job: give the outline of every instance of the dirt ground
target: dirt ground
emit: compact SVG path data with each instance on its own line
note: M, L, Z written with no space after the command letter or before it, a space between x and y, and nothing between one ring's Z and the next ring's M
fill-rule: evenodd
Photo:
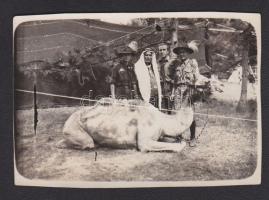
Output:
M54 146L61 138L61 131L65 120L80 107L67 107L63 108L58 108L38 109L39 119L36 138L33 132L33 110L20 110L16 111L15 131L16 147L16 162L17 168L20 174L30 179L86 181L168 181L221 180L242 179L251 176L255 170L257 157L257 126L256 122L252 122L218 118L197 115L197 135L199 135L206 121L207 123L204 130L200 136L198 145L195 147L187 147L180 153L161 152L157 153L150 152L146 153L139 152L134 149L127 150L123 150L103 148L98 148L93 151L85 151L66 149L59 149ZM196 112L224 115L247 118L252 117L254 113L236 114L234 105L226 105L216 102L210 105L202 104L197 106ZM188 133L184 133L184 137L188 138Z

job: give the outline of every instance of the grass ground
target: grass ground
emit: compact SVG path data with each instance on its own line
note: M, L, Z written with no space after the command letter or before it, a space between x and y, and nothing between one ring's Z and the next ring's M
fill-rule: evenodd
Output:
M24 176L31 179L60 180L101 181L165 181L220 180L242 179L251 176L255 170L257 157L257 126L256 122L251 122L203 116L197 115L197 134L199 134L207 119L207 124L203 132L200 136L198 145L195 148L187 147L180 153L170 153L166 152L152 153L142 153L135 150L120 150L103 148L99 148L94 151L83 151L67 149L57 149L54 144L61 139L61 131L65 121L78 107L70 107L66 108L52 108L39 110L39 119L36 138L34 137L33 130L33 110L20 110L16 112L16 162L18 171ZM201 104L196 106L196 112L225 115L248 118L253 117L253 113L248 112L241 114L235 112L235 108L233 104L229 105L215 101L210 104ZM183 137L189 137L186 132Z

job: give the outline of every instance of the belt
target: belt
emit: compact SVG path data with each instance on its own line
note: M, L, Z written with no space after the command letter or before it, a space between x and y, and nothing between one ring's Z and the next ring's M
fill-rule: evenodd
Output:
M195 85L191 84L183 83L178 83L174 85L179 86L184 86L193 87L194 89Z
M127 83L125 84L116 84L116 87L124 87L128 86L129 88L129 84Z
M183 83L179 83L175 85L178 86L186 86L192 88L201 88L204 89L209 87L205 85L199 85L189 84Z

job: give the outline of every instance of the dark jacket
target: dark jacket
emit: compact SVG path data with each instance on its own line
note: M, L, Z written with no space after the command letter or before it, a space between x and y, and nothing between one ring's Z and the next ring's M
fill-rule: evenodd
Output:
M127 98L134 98L134 95L137 95L137 81L136 76L134 72L134 66L132 65L128 65L127 67L126 63L120 62L122 63L120 63L113 67L112 72L112 79L111 84L114 84L115 86L115 92L116 96L124 96Z

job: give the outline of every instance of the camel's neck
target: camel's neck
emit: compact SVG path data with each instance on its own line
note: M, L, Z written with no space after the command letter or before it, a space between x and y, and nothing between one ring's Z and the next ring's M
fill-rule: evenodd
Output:
M188 129L193 121L194 113L192 108L190 107L186 107L188 108L181 108L180 111L179 109L175 115L171 115L163 114L163 118L162 116L163 122L163 131L166 135L175 136L176 136Z

